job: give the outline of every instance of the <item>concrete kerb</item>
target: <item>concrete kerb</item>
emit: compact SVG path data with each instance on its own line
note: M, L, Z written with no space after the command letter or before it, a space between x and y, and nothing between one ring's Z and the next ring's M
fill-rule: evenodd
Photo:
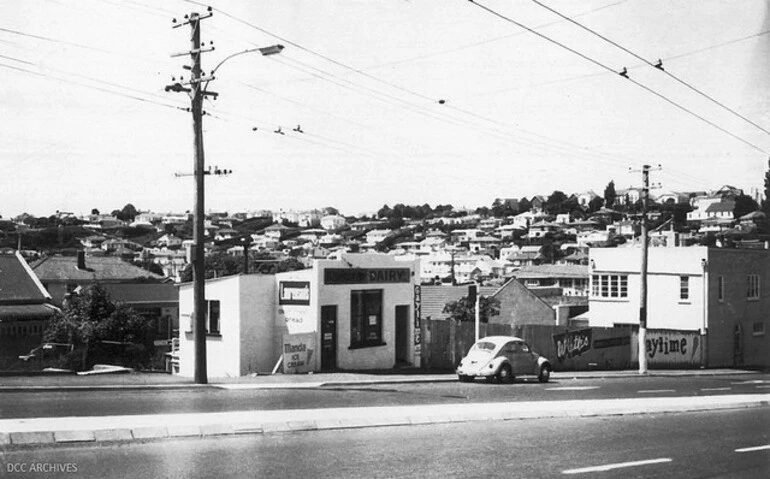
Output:
M278 411L243 411L224 413L183 414L159 416L114 416L102 418L49 418L18 420L0 420L0 450L38 446L72 445L111 442L159 440L169 438L186 438L248 434L268 434L356 428L416 425L498 420L512 420L670 413L749 408L770 406L770 394L748 395L628 399L615 399L588 401L575 400L542 402L486 403L474 410L471 405L398 406L371 408L344 408Z
M454 382L458 380L454 374L384 375L377 377L353 373L344 373L346 377L323 380L322 375L305 376L301 375L258 377L252 382L213 382L209 384L172 383L160 384L125 384L63 385L22 385L0 386L0 392L59 391L147 390L182 390L214 388L230 390L253 389L310 389L326 387L365 386L396 384ZM588 379L603 379L640 377L637 371L622 370L618 371L583 371L579 372L561 371L552 373L552 381ZM700 369L696 370L652 370L645 376L650 377L722 376L727 375L761 374L760 371L723 369Z

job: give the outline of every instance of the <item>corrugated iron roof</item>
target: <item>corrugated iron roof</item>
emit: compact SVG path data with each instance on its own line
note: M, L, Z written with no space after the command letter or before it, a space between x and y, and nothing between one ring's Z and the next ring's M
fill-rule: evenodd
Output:
M77 269L77 258L73 257L56 255L47 257L32 265L34 272L43 282L54 281L102 281L144 279L161 280L165 278L115 257L106 256L102 257L86 256L86 269Z
M39 303L50 300L49 296L19 253L12 254L0 254L0 303L7 302L26 302Z

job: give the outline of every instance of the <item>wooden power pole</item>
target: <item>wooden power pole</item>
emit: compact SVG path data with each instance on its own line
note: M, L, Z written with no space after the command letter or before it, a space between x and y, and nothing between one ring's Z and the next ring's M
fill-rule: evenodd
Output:
M194 366L194 381L198 384L208 383L207 372L206 345L206 329L207 312L205 294L205 232L204 227L205 213L204 206L205 164L203 142L202 120L203 112L202 105L204 96L215 93L206 92L202 83L212 81L214 77L204 78L201 67L201 53L212 51L215 47L201 48L200 21L212 16L211 7L204 16L194 12L185 17L185 21L174 25L174 29L189 24L192 30L191 41L191 51L173 55L171 57L191 56L192 66L184 66L192 72L189 82L184 81L167 86L165 91L187 92L191 99L191 111L193 119L194 145L195 205L194 214L194 226L192 251L194 307L193 312Z

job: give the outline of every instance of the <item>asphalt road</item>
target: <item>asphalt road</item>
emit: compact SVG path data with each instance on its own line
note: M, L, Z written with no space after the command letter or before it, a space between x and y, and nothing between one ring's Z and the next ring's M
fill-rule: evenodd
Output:
M490 384L480 381L468 384L458 382L398 384L359 386L342 386L302 389L277 389L225 390L215 388L158 390L111 390L0 392L0 417L5 419L39 417L90 416L287 409L473 403L482 402L537 401L653 397L669 397L764 393L770 392L770 375L737 375L713 377L651 377L563 380L543 384L533 381L502 385Z
M13 451L3 454L1 466L8 477L202 477L336 477L625 477L699 478L704 477L765 478L770 476L770 407L760 409L657 415L510 421L404 426L337 431L323 431L237 436L189 440L164 440L159 442L43 448ZM29 473L44 468L48 467L48 474ZM55 467L70 471L51 474Z

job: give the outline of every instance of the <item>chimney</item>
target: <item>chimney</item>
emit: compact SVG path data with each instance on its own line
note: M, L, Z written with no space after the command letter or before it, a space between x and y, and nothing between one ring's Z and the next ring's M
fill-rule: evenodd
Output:
M77 252L77 268L80 270L84 270L86 269L85 256L85 251L82 251L82 250Z

